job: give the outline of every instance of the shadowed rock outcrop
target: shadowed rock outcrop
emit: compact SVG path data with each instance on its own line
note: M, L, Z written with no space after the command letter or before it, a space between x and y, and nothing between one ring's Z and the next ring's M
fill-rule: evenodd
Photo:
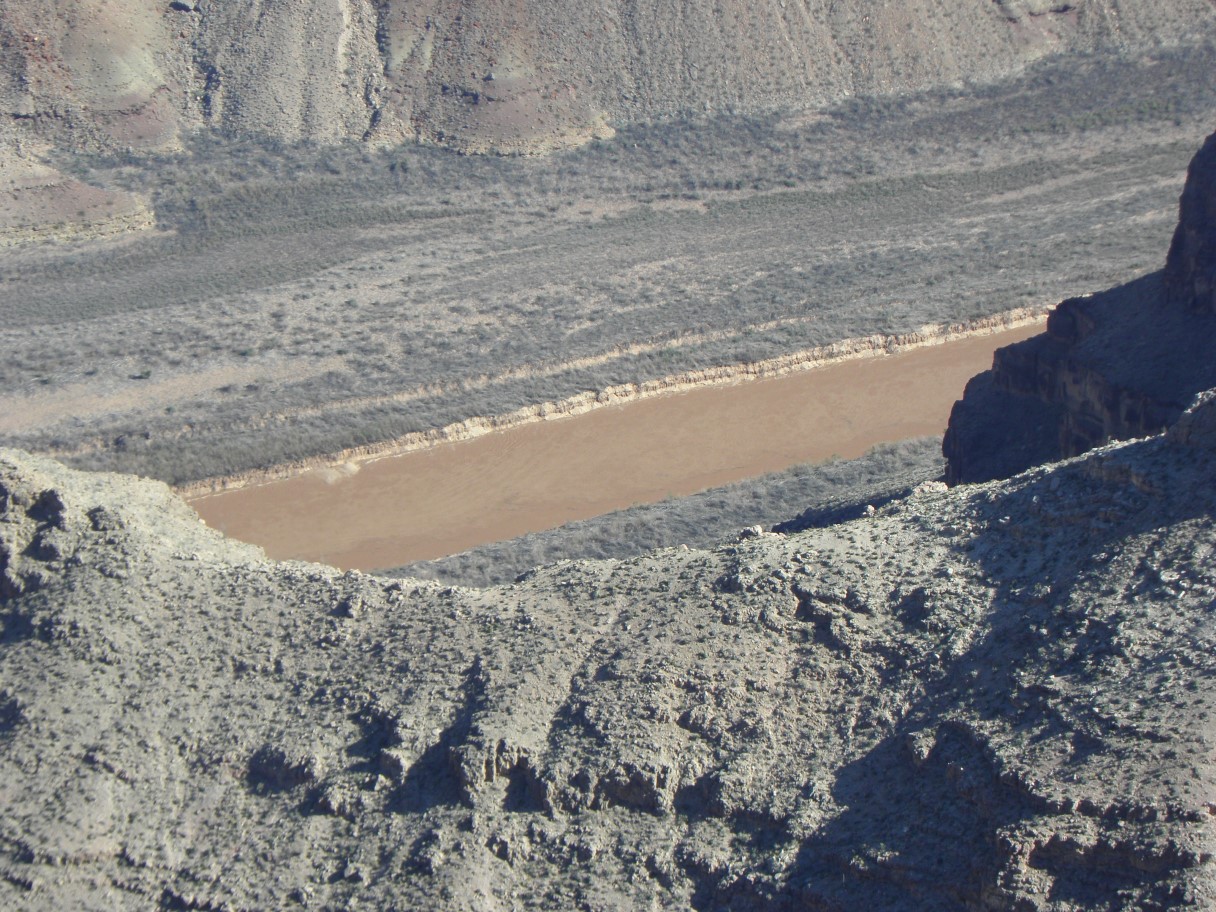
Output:
M1216 311L1216 134L1208 139L1190 166L1186 185L1180 201L1180 221L1172 242L1165 271L1165 286L1171 304L1184 306L1196 312L1209 314Z
M1213 277L1216 273L1216 136L1209 138L1190 167L1180 206L1180 220L1164 270L1108 291L1062 302L1050 315L1044 334L996 351L993 368L973 379L953 411L943 445L949 483L984 481L1009 476L1039 463L1077 455L1105 442L1157 433L1177 418L1199 392L1216 385L1216 358L1211 347L1216 336Z

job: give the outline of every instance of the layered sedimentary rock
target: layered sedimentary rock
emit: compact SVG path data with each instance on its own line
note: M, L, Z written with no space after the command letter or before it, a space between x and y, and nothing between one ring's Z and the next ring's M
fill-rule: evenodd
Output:
M156 221L151 207L139 194L103 189L89 185L30 159L0 154L0 249L32 241L58 237L87 238L152 227Z
M1180 221L1163 271L1100 294L1063 301L1051 314L1044 334L997 351L992 370L974 378L953 410L943 449L948 461L947 478L952 483L981 481L1008 476L1038 463L1076 455L1105 442L1155 433L1177 418L1199 392L1216 385L1216 361L1211 348L1216 335L1213 277L1216 273L1216 139L1210 137L1192 163L1180 204Z
M1174 431L999 483L948 490L935 483L851 523L788 536L752 532L715 551L667 551L634 560L553 565L501 588L480 591L381 579L300 563L278 564L205 528L162 484L84 473L11 450L0 454L0 904L5 908L394 908L1070 909L1209 907L1216 901L1213 830L1216 634L1213 624L1216 401L1188 413Z
M0 6L0 107L27 135L47 138L61 147L164 148L197 129L315 141L422 138L470 149L536 150L578 142L605 130L605 123L709 111L805 108L857 93L888 92L1001 78L1046 55L1059 51L1148 48L1216 34L1216 12L1206 0L1078 0L1065 4L1022 0L840 4L824 0L685 3L677 10L655 0L591 4L571 2L305 0L297 3L131 0L30 0Z

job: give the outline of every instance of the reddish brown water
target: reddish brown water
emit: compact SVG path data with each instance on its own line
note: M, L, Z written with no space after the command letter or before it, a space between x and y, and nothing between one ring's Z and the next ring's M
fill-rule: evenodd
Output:
M803 463L859 456L876 444L943 432L952 405L971 376L990 367L993 350L1042 331L1037 325L874 358L850 361L776 378L694 390L596 410L563 419L540 422L363 464L358 473L335 480L335 472L311 472L288 479L199 498L191 503L209 524L236 538L262 546L271 557L316 560L344 568L375 569L428 559L633 505L686 494Z

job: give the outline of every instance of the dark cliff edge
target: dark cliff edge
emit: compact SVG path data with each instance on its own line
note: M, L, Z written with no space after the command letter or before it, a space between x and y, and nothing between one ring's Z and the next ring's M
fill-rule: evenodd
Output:
M1008 477L1037 464L1077 455L1109 441L1135 438L1159 432L1178 418L1198 393L1216 384L1216 361L1209 351L1216 324L1216 137L1212 135L1192 161L1180 203L1180 218L1164 270L1095 295L1065 300L1050 314L1044 334L995 352L993 368L973 378L953 410L943 443L948 484L971 483Z
M1193 312L1211 314L1216 312L1216 134L1212 134L1192 162L1180 203L1180 221L1171 244L1165 272L1166 293L1174 306L1181 306Z

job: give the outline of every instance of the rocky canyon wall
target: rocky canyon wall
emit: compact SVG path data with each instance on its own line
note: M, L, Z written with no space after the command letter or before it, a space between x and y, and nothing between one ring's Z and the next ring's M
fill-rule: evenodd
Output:
M417 139L473 150L536 151L580 142L617 124L678 114L808 108L859 93L881 93L999 79L1055 52L1145 49L1216 36L1216 11L1207 0L1083 0L1067 4L1022 0L929 0L841 5L827 0L692 1L676 7L655 0L613 0L600 4L482 0L306 0L288 5L256 0L25 0L0 4L0 107L13 141L48 142L59 148L171 149L186 135L200 130L320 142L359 138L389 143Z
M1179 224L1163 271L1100 294L1063 301L1051 314L1044 334L997 351L992 370L974 378L953 411L943 447L948 461L947 478L951 483L974 482L1009 476L1041 462L1077 455L1112 439L1128 439L1158 432L1178 417L1198 393L1216 384L1216 361L1210 348L1216 332L1216 302L1213 278L1216 274L1216 136L1209 138L1192 163L1181 199Z

